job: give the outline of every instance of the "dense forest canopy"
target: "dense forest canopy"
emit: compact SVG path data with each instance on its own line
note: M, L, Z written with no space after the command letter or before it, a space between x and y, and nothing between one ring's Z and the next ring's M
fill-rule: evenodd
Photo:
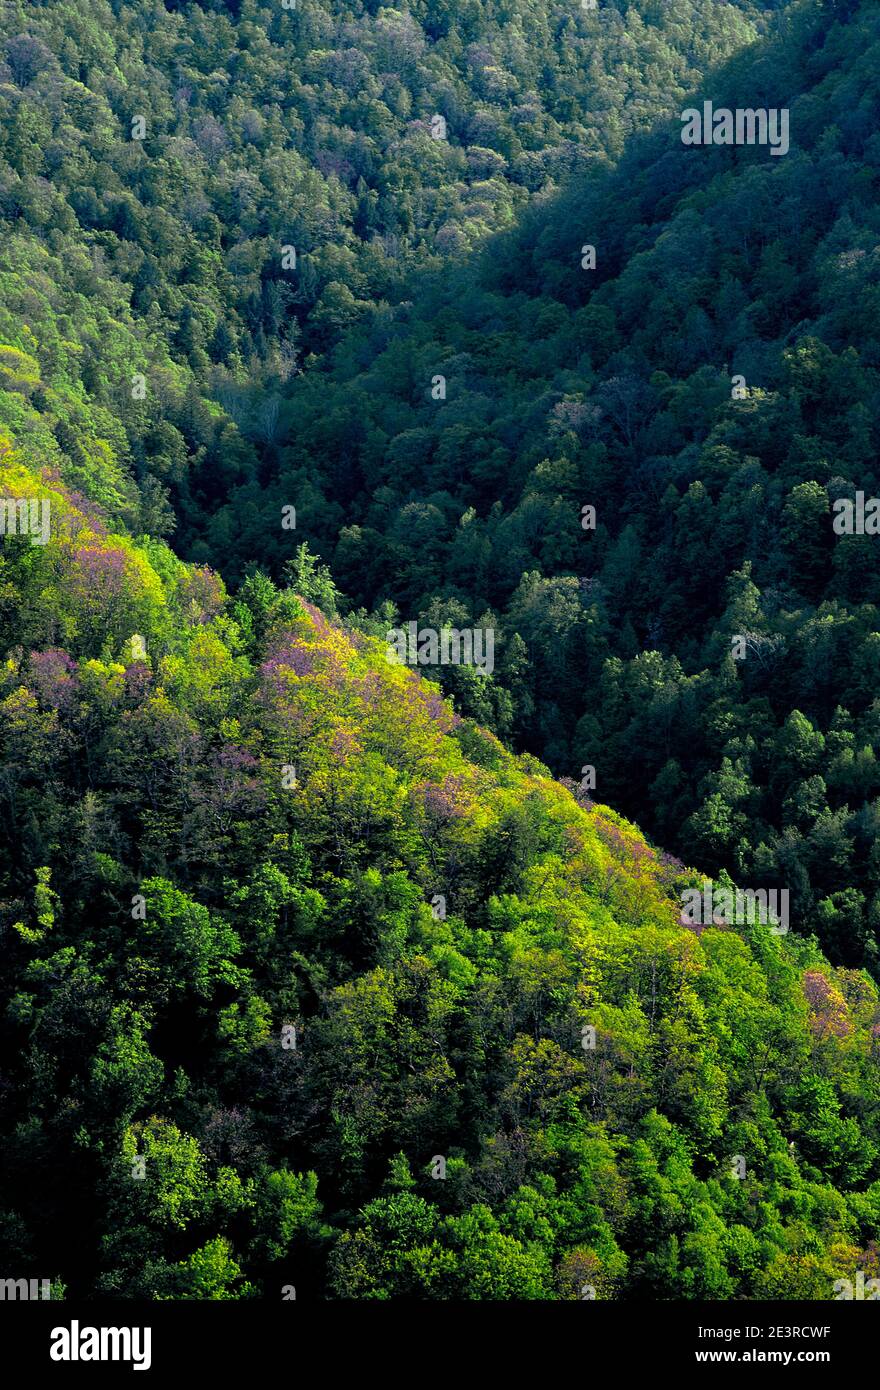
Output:
M757 6L716 0L645 1L592 11L576 6L463 5L408 9L246 3L232 6L86 3L50 3L5 5L0 21L0 219L3 224L0 341L25 354L0 407L20 446L51 460L121 520L156 535L173 526L169 487L189 529L214 512L236 482L251 478L282 438L282 388L297 374L316 367L342 333L362 316L387 318L422 273L451 266L580 168L609 164L631 133L683 98L708 62L754 37L764 20ZM145 394L132 392L135 373L145 376ZM39 360L39 391L29 364Z
M878 717L880 562L874 536L837 532L836 504L876 494L880 390L877 318L880 10L802 5L785 14L779 37L751 47L708 75L695 98L724 106L789 109L793 144L783 159L761 148L683 148L677 119L631 137L612 168L600 163L537 199L464 265L426 276L413 303L365 317L330 355L328 366L289 384L277 449L220 507L185 509L189 553L237 572L257 557L279 573L288 539L264 520L291 501L352 609L377 610L376 632L390 600L404 619L494 626L501 651L490 683L453 669L436 673L463 708L567 777L594 766L598 792L683 858L746 880L788 883L801 929L817 933L834 961L879 972ZM585 528L584 507L595 508L595 527Z
M880 998L878 994L878 567L869 536L836 534L832 504L877 489L876 182L880 18L872 5L658 0L566 4L124 4L7 4L0 22L0 475L5 533L0 542L0 1265L54 1280L54 1296L171 1299L615 1299L835 1298L838 1281L880 1274ZM684 149L677 113L703 96L719 105L791 107L792 150ZM387 629L410 622L493 630L495 670L438 666L431 679L388 660ZM711 882L786 886L793 928L683 916L682 898Z
M833 1298L835 1281L878 1272L874 1237L880 1212L880 998L867 974L830 967L812 940L759 923L691 929L680 923L681 893L701 880L606 807L585 808L533 758L512 756L494 735L456 714L435 685L387 658L383 641L333 625L310 603L256 575L231 600L216 574L181 563L162 542L117 534L93 505L32 473L10 449L3 468L8 491L50 501L53 533L46 546L6 538L3 597L24 615L0 685L3 841L14 846L3 910L2 1246L4 1269L52 1271L58 1293L160 1298L323 1297L519 1298Z

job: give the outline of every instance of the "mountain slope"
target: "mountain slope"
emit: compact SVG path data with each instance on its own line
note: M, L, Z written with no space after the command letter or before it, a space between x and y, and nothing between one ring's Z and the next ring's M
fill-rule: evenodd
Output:
M0 423L41 461L51 454L67 480L85 489L131 528L168 535L183 510L188 529L276 450L283 385L322 356L364 312L405 298L413 274L457 261L578 166L614 157L626 139L692 83L714 53L730 53L766 25L754 0L678 0L666 7L649 0L588 9L518 0L437 8L270 2L142 4L15 0L0 15L0 341L40 363L41 389L3 373Z
M159 1298L278 1296L384 1298L834 1297L834 1281L871 1268L878 1213L878 993L865 975L830 968L811 942L757 925L695 932L679 925L682 890L697 879L604 806L582 806L532 758L511 756L492 735L454 714L433 684L388 659L383 643L333 624L309 602L257 576L231 601L217 575L181 564L160 541L131 541L51 473L35 474L4 441L2 494L50 501L51 538L5 537L0 582L9 652L0 693L2 858L2 1267L56 1279L56 1292Z
M496 671L488 684L451 669L436 674L461 707L565 776L594 767L597 792L679 855L747 881L788 884L797 930L817 932L835 963L880 970L878 709L880 568L876 536L836 533L837 503L880 493L880 343L877 332L880 11L872 4L833 6L805 3L782 14L778 39L751 47L708 75L693 99L720 107L790 109L791 149L782 158L761 147L685 147L678 120L632 138L616 168L573 177L562 194L535 202L512 231L492 240L469 265L426 280L412 304L366 321L338 347L331 370L295 382L287 404L288 435L275 472L234 490L227 505L204 515L191 553L235 572L256 557L278 573L286 539L268 520L288 502L355 610L394 604L401 619L494 626L499 636ZM371 630L396 621L383 609Z

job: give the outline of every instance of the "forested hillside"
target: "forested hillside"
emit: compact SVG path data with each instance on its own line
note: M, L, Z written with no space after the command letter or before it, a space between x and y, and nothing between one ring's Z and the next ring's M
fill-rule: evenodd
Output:
M0 944L0 1271L54 1280L53 1297L138 1299L834 1299L836 1281L880 1275L880 1068L878 778L879 571L870 536L835 536L832 502L877 485L876 131L880 18L872 5L659 0L563 4L149 3L7 4L0 21ZM791 152L683 147L677 115L694 93L731 105L791 105ZM440 666L430 680L388 659L388 627L419 620L495 631L495 671ZM706 876L790 889L792 924L687 920L682 901Z
M15 351L0 362L8 394L0 394L0 420L37 462L48 459L119 517L151 534L167 534L175 524L167 493L186 517L183 542L216 511L236 482L253 477L281 440L280 393L293 376L316 365L340 334L365 314L386 318L420 272L454 263L581 167L610 163L631 133L682 97L709 61L755 37L763 13L751 0L641 0L591 11L576 4L478 3L401 8L313 3L170 4L9 0L0 16L0 340Z
M290 591L254 577L230 601L218 577L180 563L161 542L134 543L83 500L27 471L13 449L2 465L6 493L50 500L53 534L46 546L6 537L3 598L13 637L0 691L3 838L16 855L4 862L2 1014L3 1050L0 1247L4 1269L53 1275L56 1294L158 1298L415 1297L438 1299L833 1298L835 1281L877 1272L880 999L865 974L831 969L810 941L760 925L692 931L679 924L681 889L699 880L605 807L585 809L532 758L513 758L493 735L455 714L433 684L386 659L384 642L340 630Z
M393 602L404 619L495 626L501 650L491 682L452 667L437 673L464 708L565 776L594 767L596 791L682 857L743 880L789 884L798 929L816 932L835 962L880 970L880 769L880 552L872 534L836 535L834 502L880 493L877 465L880 391L878 191L880 88L880 10L877 6L803 4L784 14L780 38L752 46L707 77L697 95L723 107L790 107L791 150L777 159L765 148L684 148L677 120L630 140L617 166L573 175L562 194L534 200L513 229L492 239L470 263L429 278L413 305L367 318L337 349L330 369L294 382L284 410L285 437L272 471L234 491L227 505L192 518L192 553L239 570L257 555L278 572L286 542L280 528L262 525L284 502L300 504L301 523L355 609Z

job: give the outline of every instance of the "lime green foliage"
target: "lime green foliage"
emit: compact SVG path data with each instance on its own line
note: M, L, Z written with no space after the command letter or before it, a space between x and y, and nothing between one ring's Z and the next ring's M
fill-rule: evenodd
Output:
M255 575L232 603L211 572L181 564L161 545L112 533L98 510L32 473L13 450L2 464L6 492L51 495L54 527L47 546L9 537L1 558L7 657L0 689L1 814L16 855L5 863L0 911L11 925L2 995L12 1087L29 1119L7 1132L4 1202L70 1287L129 1298L275 1298L286 1285L328 1297L504 1299L834 1297L833 1282L871 1265L880 1200L876 986L861 972L831 968L811 941L756 925L691 930L681 925L681 890L699 878L650 846L631 824L603 805L583 806L533 758L512 756L494 735L457 715L434 684L387 658L384 640L330 620L307 599ZM792 720L789 755L807 767L814 734Z
M178 1264L169 1279L170 1291L155 1295L161 1299L231 1300L250 1297L254 1291L253 1286L241 1282L241 1269L232 1256L232 1248L228 1239L216 1238L208 1242Z
M35 869L36 884L34 891L34 913L38 926L32 929L19 921L13 925L24 941L34 945L42 941L47 931L51 929L55 921L54 910L59 896L51 889L51 870L46 866Z

